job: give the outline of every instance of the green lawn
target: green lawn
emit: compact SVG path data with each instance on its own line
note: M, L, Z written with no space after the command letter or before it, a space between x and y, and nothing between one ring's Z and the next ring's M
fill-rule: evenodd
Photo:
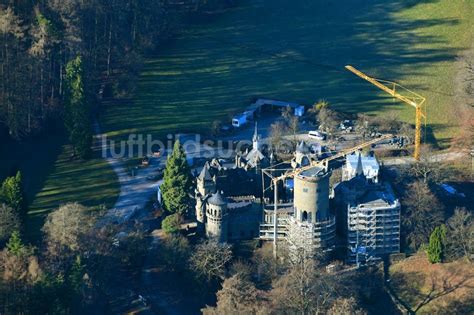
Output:
M240 1L241 5L205 21L198 21L177 39L146 61L135 97L131 103L110 107L105 116L105 127L111 137L124 138L130 133L151 133L160 137L176 131L197 131L208 127L213 120L224 119L247 105L252 97L270 97L309 104L323 97L343 111L379 113L391 110L399 111L401 119L413 122L414 112L412 108L386 97L382 92L344 69L344 65L351 64L363 71L377 77L397 81L427 97L429 132L434 134L439 145L444 146L453 132L450 110L454 105L450 97L442 93L452 93L455 57L470 44L474 30L474 2L457 0L405 1L343 0L339 1L321 0L297 0L291 1L274 0L270 1Z
M94 152L93 158L86 161L70 160L71 150L70 146L64 145L65 140L58 136L52 136L45 139L17 145L13 147L7 146L8 152L2 152L2 156L7 157L3 162L0 171L0 178L7 176L10 170L20 168L22 172L29 203L29 218L26 224L26 234L32 242L37 240L45 217L49 212L64 203L76 201L88 206L103 206L112 207L119 193L119 187L116 176L106 161L100 158L100 152Z

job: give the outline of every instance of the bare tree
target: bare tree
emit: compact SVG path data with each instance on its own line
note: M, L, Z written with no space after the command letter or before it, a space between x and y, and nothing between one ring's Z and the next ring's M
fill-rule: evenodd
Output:
M221 244L214 240L208 240L196 246L195 250L190 259L190 266L197 276L205 279L209 282L214 279L224 279L226 265L229 263L232 258L232 253L230 245L226 244Z
M226 279L223 283L222 288L217 294L217 307L207 307L201 311L206 315L231 314L258 314L262 313L262 306L264 299L261 291L257 290L252 282L238 274Z
M329 310L327 314L330 315L364 315L368 313L363 310L364 309L359 308L359 307L356 301L353 297L349 298L340 298L335 300L333 304Z
M69 203L59 207L58 209L52 212L47 216L46 221L43 227L43 231L45 234L45 242L47 246L46 257L46 265L49 271L53 273L58 273L71 267L75 260L76 256L81 254L89 249L88 242L89 236L95 221L94 217L91 214L90 209L77 203Z
M297 116L293 116L289 119L288 123L288 127L289 131L293 138L293 142L295 148L296 147L297 141L297 134L299 130L299 120Z
M314 115L314 122L318 123L318 116L317 116L319 112L322 108L325 108L330 105L329 104L327 101L323 100L318 100L318 101L314 103L312 107L308 110L308 113Z
M454 214L447 222L447 245L446 243L447 256L451 259L456 259L464 256L468 261L472 261L472 257L474 257L474 227L472 214L465 209L467 208L462 208L456 207Z
M468 106L464 106L455 110L456 120L459 124L459 128L457 130L457 134L452 138L451 143L451 147L455 149L468 151L471 150L474 145L474 109Z
M270 143L273 149L274 153L278 155L282 148L283 137L285 132L285 127L283 123L281 122L276 122L271 125L270 130L270 135L269 137Z
M257 249L254 253L252 260L253 264L256 269L256 273L257 283L262 286L269 286L280 274L283 267L278 261L274 259L271 246L262 246L262 248Z
M405 212L402 221L406 231L408 240L414 249L418 249L420 245L427 242L431 233L436 226L440 225L443 221L443 207L433 193L432 193L427 184L421 181L418 181L408 186L403 203L405 207Z
M335 290L337 281L333 276L329 275L322 270L317 270L313 259L308 259L299 264L294 266L284 275L280 279L276 281L271 292L273 310L277 313L319 314L325 312L330 306L335 295Z
M355 129L356 131L361 133L363 138L365 139L368 134L369 133L371 120L369 116L365 114L358 114L357 117L357 119L355 123Z
M288 123L291 117L292 117L293 111L291 107L289 106L285 107L282 111L282 116L285 120Z
M15 231L20 230L20 220L17 212L12 208L4 204L0 204L0 244L4 243L11 235Z
M377 119L378 123L378 130L381 132L397 132L400 128L399 114L395 111L390 111L381 116Z
M319 112L318 116L318 120L320 124L320 128L325 131L331 136L336 132L338 127L340 118L337 112L332 110L327 107L323 107Z
M429 181L433 181L438 182L441 176L441 169L439 161L433 161L430 159L434 156L434 151L430 145L422 145L420 152L420 160L412 164L410 169L412 174L417 177L421 177L424 183L428 183Z

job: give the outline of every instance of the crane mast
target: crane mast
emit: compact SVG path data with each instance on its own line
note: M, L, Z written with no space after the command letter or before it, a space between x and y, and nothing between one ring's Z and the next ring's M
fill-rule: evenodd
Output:
M387 93L409 105L415 107L415 144L414 157L417 162L420 158L421 136L421 129L422 119L424 118L426 127L426 112L424 106L423 106L426 100L426 98L394 82L383 80L377 79L369 76L349 65L348 64L345 68L363 79L371 83ZM407 95L404 95L397 92L397 88L407 93Z

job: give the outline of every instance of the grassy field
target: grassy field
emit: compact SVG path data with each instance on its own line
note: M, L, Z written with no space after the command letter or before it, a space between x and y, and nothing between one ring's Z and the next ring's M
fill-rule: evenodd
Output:
M26 224L26 235L33 241L37 240L45 217L49 212L64 203L76 201L88 206L103 206L112 207L119 193L119 187L116 176L106 161L99 157L99 152L94 152L93 158L86 161L70 160L71 152L70 146L64 144L65 140L58 136L52 136L45 139L13 146L5 146L10 152L1 152L3 157L8 157L8 160L3 161L0 171L0 178L10 175L9 170L19 168L22 172L29 203L29 218Z
M417 314L471 314L473 309L474 279L474 275L471 264L463 261L439 264L430 264L426 258L425 253L421 253L395 264L390 268L391 280L391 284L395 292L402 302L409 306L414 312L417 307L419 308Z
M319 99L325 99L341 110L351 112L366 112L377 114L395 109L403 120L413 122L414 112L412 108L386 97L382 92L344 69L344 65L350 64L371 75L399 82L427 97L429 132L435 135L438 145L446 145L453 132L450 110L454 105L449 95L453 89L452 83L455 72L454 63L458 54L470 45L474 31L474 2L457 0L394 1L352 0L333 1L325 0L312 1L302 0L289 1L273 0L269 1L241 1L240 5L212 18L204 17L186 29L185 33L146 61L135 97L131 103L109 108L104 121L109 135L121 138L135 132L148 133L161 136L177 131L198 131L209 127L211 122L218 119L228 120L228 116L248 105L252 97L268 97L310 104Z

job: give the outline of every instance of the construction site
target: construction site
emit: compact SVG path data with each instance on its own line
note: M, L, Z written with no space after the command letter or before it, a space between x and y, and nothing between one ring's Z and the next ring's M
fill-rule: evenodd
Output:
M379 134L369 140L356 145L342 147L325 154L315 148L315 143L320 149L323 136L315 142L314 135L323 135L318 132L309 132L309 139L300 140L293 151L289 152L291 159L278 160L261 138L255 125L251 149L236 153L233 161L216 158L205 163L197 178L196 201L196 215L200 232L211 238L216 238L222 242L257 238L262 241L272 243L274 257L278 256L281 247L295 260L308 257L338 259L357 265L374 263L389 255L400 252L400 203L389 182L385 182L380 179L381 164L371 151L377 144L390 142L398 135L390 134ZM350 65L345 68L388 93L395 98L415 108L414 160L420 159L422 121L427 118L424 111L425 98L392 82L380 80L367 76ZM252 115L266 105L285 108L285 102L259 99L251 107ZM288 105L295 117L303 115L299 104ZM234 115L233 124L237 128L245 121ZM330 183L332 172L340 168L341 174ZM345 122L340 123L343 130Z

